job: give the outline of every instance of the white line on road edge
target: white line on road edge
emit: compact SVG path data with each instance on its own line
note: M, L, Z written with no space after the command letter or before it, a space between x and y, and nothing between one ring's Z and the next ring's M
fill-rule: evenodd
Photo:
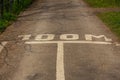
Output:
M116 46L120 46L120 44L116 44Z
M98 44L109 45L113 43L109 42L104 42L92 41L28 41L24 43L27 44L42 44L55 43L76 43L89 44Z
M1 53L4 47L7 43L8 42L2 42L0 46L0 51Z
M56 80L65 80L64 66L64 50L63 46L64 48L64 43L60 42L59 44L58 42L57 55L57 59L56 72Z

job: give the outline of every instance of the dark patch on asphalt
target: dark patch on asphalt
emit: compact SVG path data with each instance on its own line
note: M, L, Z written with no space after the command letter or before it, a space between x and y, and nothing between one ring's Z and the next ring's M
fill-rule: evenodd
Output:
M27 80L39 80L43 77L44 77L45 74L36 73L36 74L29 75L27 78Z

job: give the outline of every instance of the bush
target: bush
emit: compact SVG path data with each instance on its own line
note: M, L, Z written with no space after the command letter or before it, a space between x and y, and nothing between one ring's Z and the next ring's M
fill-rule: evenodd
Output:
M4 30L6 27L7 26L11 23L9 22L15 20L17 16L20 12L21 11L29 5L31 4L32 0L4 0L3 3L4 1L4 5L3 12L4 12L2 16L1 18L0 16L0 32ZM1 7L0 6L0 8L1 8Z

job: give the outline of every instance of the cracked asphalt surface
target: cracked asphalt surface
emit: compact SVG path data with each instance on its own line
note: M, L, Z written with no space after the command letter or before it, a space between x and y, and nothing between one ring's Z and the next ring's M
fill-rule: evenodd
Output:
M116 46L117 43L119 43L118 39L94 13L94 10L88 6L87 5L83 0L46 0L42 1L40 0L36 0L29 8L20 14L18 19L9 27L8 27L4 33L0 35L0 43L1 41L0 47L4 47L0 53L0 80L120 80L120 46ZM99 42L103 42L107 43L107 40L106 42L103 36L102 38L96 37L92 38L92 41L87 41L85 36L86 34L97 35L95 36L104 35L108 38L112 39L112 41L108 42L112 44L108 45L102 44ZM36 35L40 39L38 35L42 35L43 34L53 34L54 38L54 39L50 40L46 40L51 44L45 43L43 42L45 41L37 40L36 42ZM70 40L71 39L71 35L67 36L68 40L66 40L66 37L61 37L61 36L67 34L71 34L75 35L75 34L79 35L79 39ZM23 40L23 38L18 36L20 36L21 35L29 35L31 36L27 39ZM31 44L31 41L34 41L38 44ZM7 44L3 46L2 42L7 42ZM63 44L64 41L71 41L69 43L65 43ZM46 39L46 36L43 36L43 39ZM56 41L56 43L51 43L52 41ZM75 41L79 41L79 43L75 43ZM26 44L26 42L30 42L30 44ZM95 42L98 44L93 44Z

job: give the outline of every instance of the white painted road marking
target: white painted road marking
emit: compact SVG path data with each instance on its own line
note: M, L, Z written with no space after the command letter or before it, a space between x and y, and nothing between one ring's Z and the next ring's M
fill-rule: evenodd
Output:
M35 40L40 41L45 41L54 40L55 38L55 34L40 34L36 36L35 39ZM98 36L90 34L85 34L85 40L90 41L92 41L94 37L96 39L104 38L105 41L111 42L113 40L108 38L104 35L100 35ZM62 34L59 36L61 40L78 40L79 39L79 35L77 34ZM20 35L17 37L22 37L22 40L29 40L31 38L31 34L27 35Z
M97 36L89 34L86 34L85 37L86 40L92 41L94 37L95 38L104 38L106 42L107 41L111 41L113 40L108 38L104 35L101 35Z
M57 59L56 64L57 62L56 67L56 80L65 80L65 76L64 67L64 43L81 43L94 44L105 44L103 45L113 44L109 42L99 42L95 41L97 42L93 41L27 41L29 42L25 42L25 44L44 44L53 43L57 43L58 47L57 45L58 49L57 47Z
M56 80L65 80L64 64L64 43L71 43L69 44L73 43L72 44L76 43L81 44L92 44L105 45L109 45L114 44L111 42L109 42L113 40L108 38L104 35L101 35L97 36L89 34L86 34L85 37L86 40L84 41L74 41L79 39L79 35L77 34L61 34L60 37L61 40L69 40L67 41L50 41L48 40L53 40L55 38L55 34L40 34L35 37L35 41L26 41L25 44L32 44L30 45L34 44L32 45L37 44L55 44L53 43L57 44L57 48L58 46L57 50L57 54L56 69ZM103 38L105 39L104 43L103 41L92 41L94 37L95 38L97 39L99 38ZM29 35L27 39L27 37L23 37L23 40L28 39L30 37Z
M58 43L56 44L61 43L72 43L70 44L75 43L88 44L101 44L105 45L112 44L111 42L105 42L93 41L28 41L24 43L27 44L43 44L54 43Z
M120 46L120 44L116 43L116 46Z
M57 62L56 69L56 80L65 80L64 66L64 45L61 41L59 44L58 42L57 55L57 61L56 64Z
M60 37L61 40L78 40L79 39L79 35L77 34L62 34Z
M0 46L0 51L1 53L4 47L7 43L8 42L2 42Z
M49 40L53 40L55 36L54 34L39 34L41 35L37 35L35 39L36 40L40 40L44 41ZM43 38L44 37L46 38Z
M17 36L21 38L22 36L22 40L29 40L31 36L31 34L29 35L18 35L20 36Z

